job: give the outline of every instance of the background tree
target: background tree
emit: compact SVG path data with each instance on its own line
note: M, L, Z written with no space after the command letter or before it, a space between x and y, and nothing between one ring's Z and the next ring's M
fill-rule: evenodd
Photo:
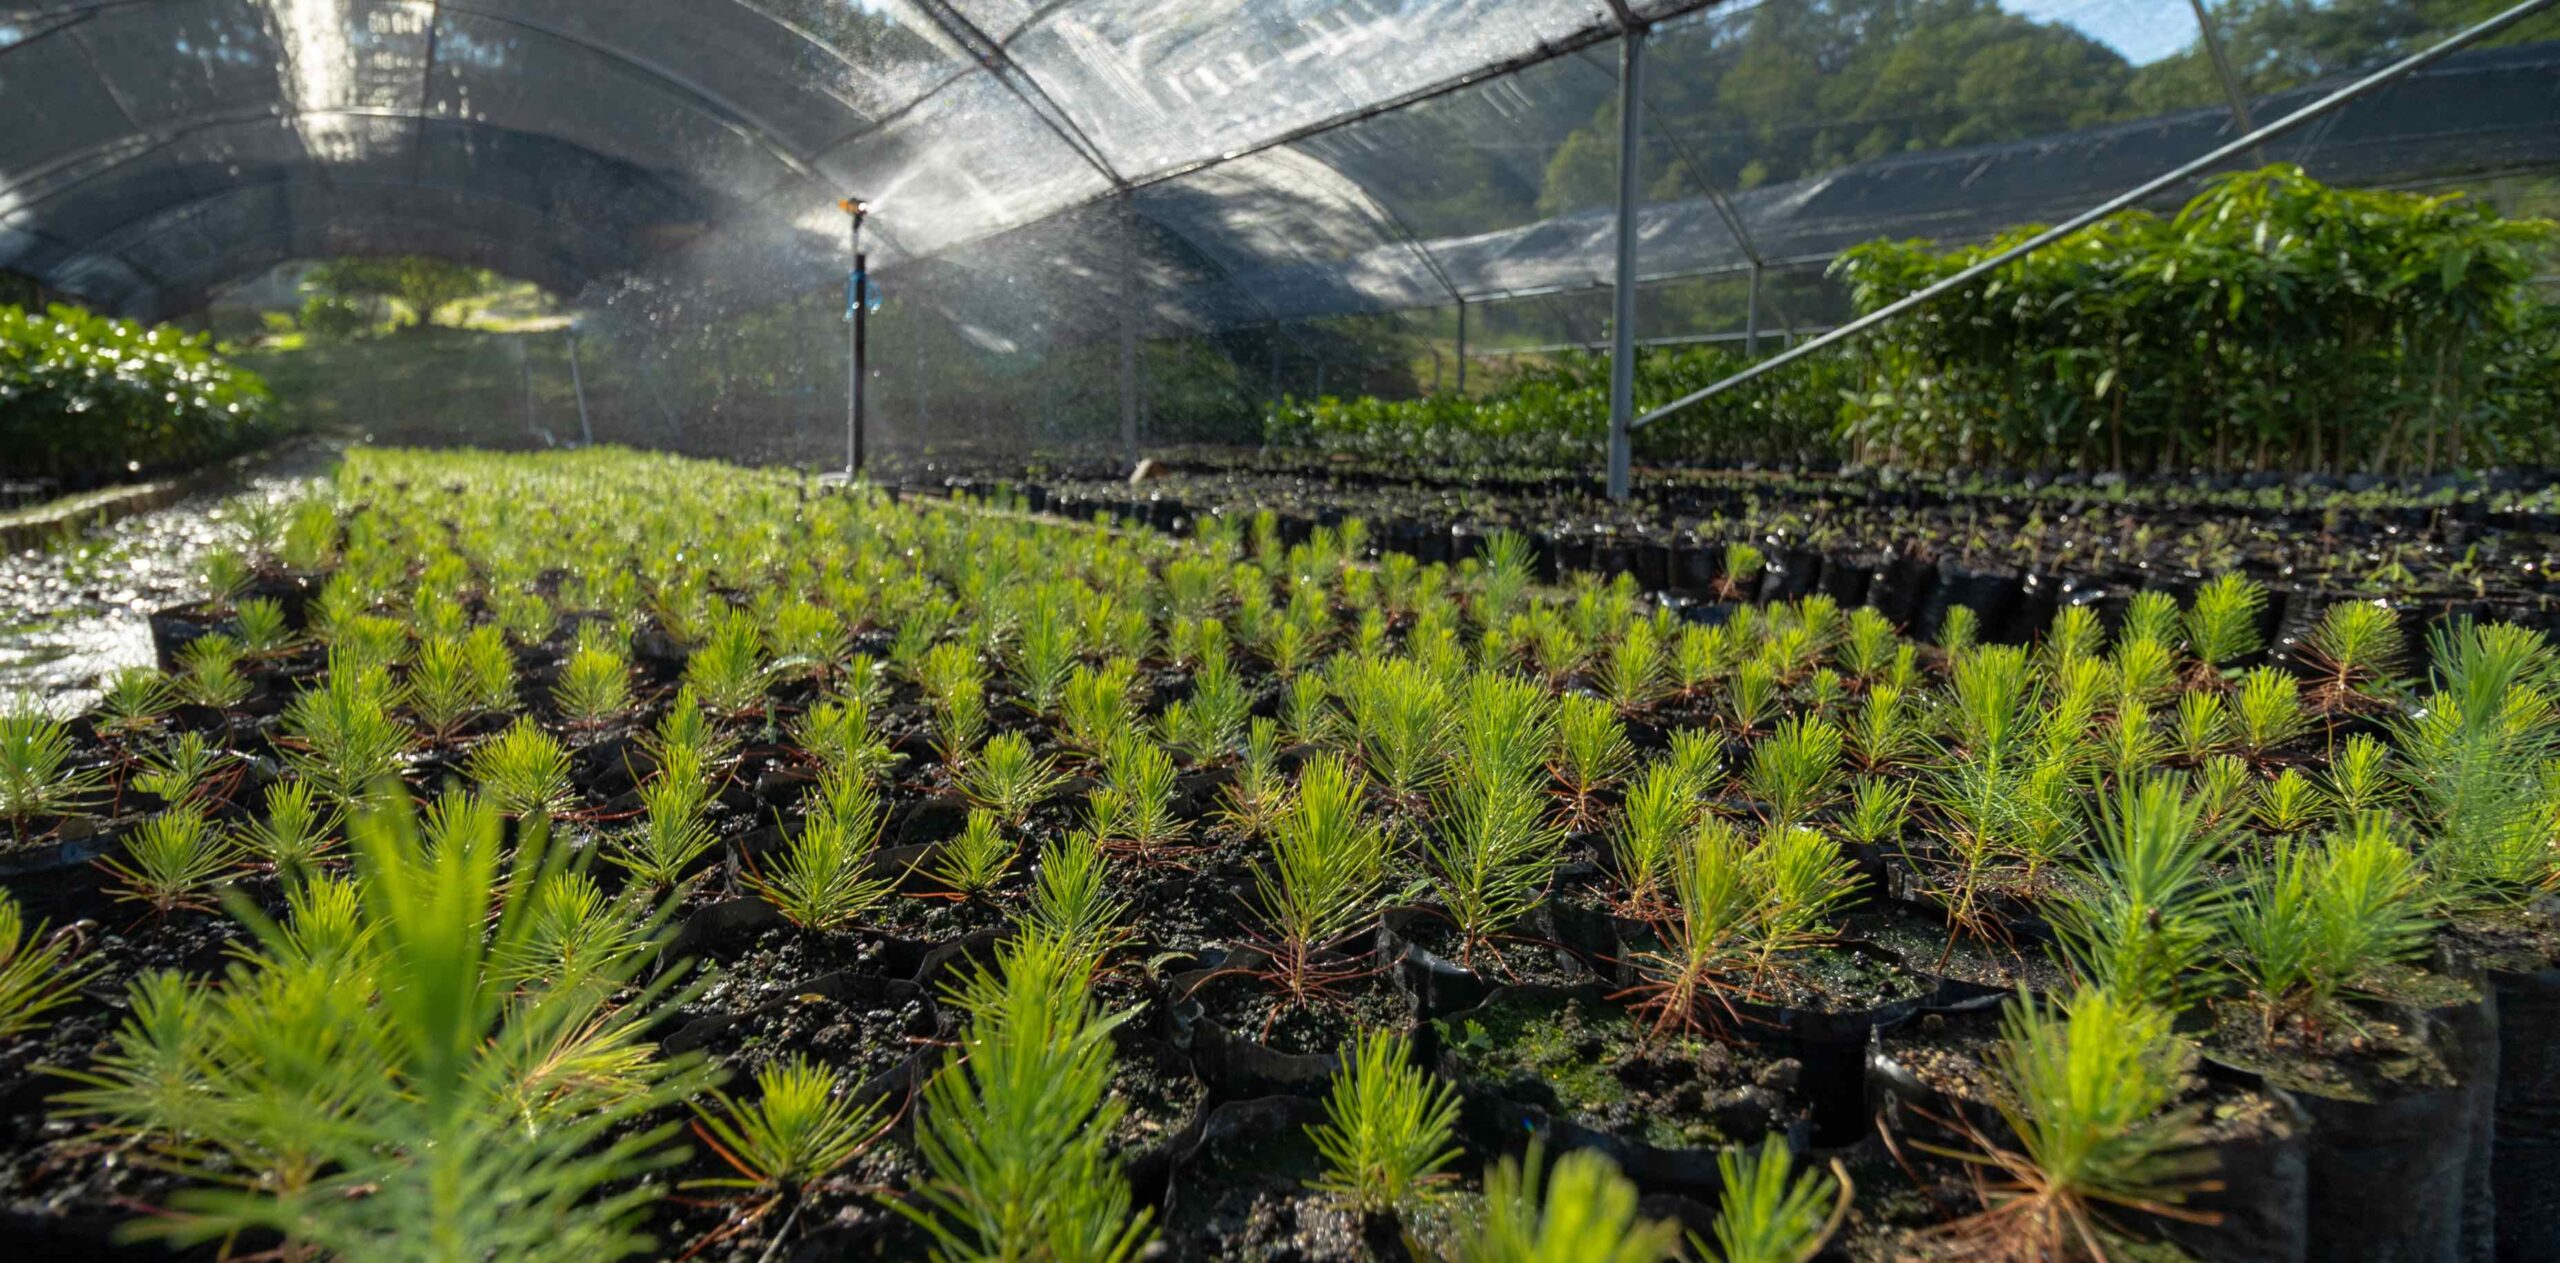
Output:
M305 282L320 294L337 300L392 300L408 306L416 316L413 328L423 329L435 323L437 312L450 304L484 293L495 285L498 279L489 271L422 256L405 256L388 258L347 258L323 264L310 271Z

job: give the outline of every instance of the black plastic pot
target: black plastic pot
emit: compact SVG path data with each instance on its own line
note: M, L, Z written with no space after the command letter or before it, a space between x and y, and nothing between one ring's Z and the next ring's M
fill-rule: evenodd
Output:
M2560 1258L2560 966L2532 971L2493 971L2489 977L2497 1008L2498 1066L2490 1173L2496 1213L2495 1257L2501 1263L2532 1263Z
M1461 1124L1473 1146L1487 1153L1510 1151L1538 1138L1550 1153L1588 1148L1604 1155L1641 1186L1651 1189L1713 1189L1721 1186L1716 1160L1722 1148L1661 1146L1590 1126L1466 1076L1456 1054L1443 1050L1440 1073L1458 1082L1461 1101ZM1444 1024L1461 1030L1472 1014L1518 1003L1560 1006L1577 1001L1588 1011L1618 1014L1607 987L1592 985L1569 987L1525 985L1495 989L1480 1007L1450 1016ZM1810 1145L1811 1125L1792 1121L1783 1130L1790 1147L1801 1153ZM1744 1121L1738 1110L1727 1128L1738 1133L1747 1129L1733 1124ZM1735 1135L1738 1142L1757 1143L1758 1136Z

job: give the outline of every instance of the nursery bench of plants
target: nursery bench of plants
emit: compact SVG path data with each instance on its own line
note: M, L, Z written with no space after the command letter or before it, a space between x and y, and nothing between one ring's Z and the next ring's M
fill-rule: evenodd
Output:
M1368 477L1333 469L1240 468L1214 459L1141 484L990 461L911 474L911 484L1010 499L1075 518L1102 513L1184 534L1196 517L1273 515L1284 542L1303 541L1315 525L1362 519L1374 546L1431 561L1479 556L1490 532L1508 529L1527 535L1541 582L1581 570L1695 598L1783 600L1821 592L1849 607L1869 603L1900 623L1928 629L1954 603L1975 608L1985 639L2017 644L2033 637L2063 604L2094 604L2112 630L2132 592L2155 588L2187 600L2207 577L2236 569L2269 586L2269 635L2296 640L2323 608L2343 600L2383 600L2397 608L2413 643L2454 616L2560 631L2560 593L2547 577L2560 558L2560 520L2551 483L2314 492L2283 484L2248 494L2126 486L1986 484L1839 476L1670 474L1640 484L1633 504L1614 505L1578 480L1500 488L1431 482L1429 474Z
M1491 514L1421 552L1334 502L1256 515L1181 511L1176 531L1109 531L1020 508L1121 511L1101 494L1040 487L963 501L610 449L528 456L361 449L297 505L246 515L206 599L154 619L161 664L118 674L89 714L0 719L0 1237L26 1258L1334 1260L2536 1260L2560 1257L2559 656L2541 629L2272 582L2256 535L2105 599L1974 605L1941 568L1921 603L1766 578L1790 559L1719 549L1693 604L1656 600L1629 566L1607 580ZM1740 546L1813 500L1736 508L1711 537Z

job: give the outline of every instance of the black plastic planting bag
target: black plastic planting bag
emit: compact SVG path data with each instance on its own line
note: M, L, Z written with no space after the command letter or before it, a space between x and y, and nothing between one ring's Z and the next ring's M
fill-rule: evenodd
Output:
M2494 972L2490 979L2497 1006L2498 1066L2490 1176L2496 1211L2495 1256L2500 1263L2541 1263L2560 1259L2560 967L2527 972Z
M2447 1067L2459 1077L2454 1085L2365 1102L2302 1093L2299 1098L2314 1124L2308 1149L2310 1258L2382 1263L2469 1263L2465 1232L2475 1150L2485 1156L2485 1122L2475 1117L2488 1109L2496 1073L2495 1016L2488 998L2434 1013ZM2470 1237L2483 1240L2475 1221Z

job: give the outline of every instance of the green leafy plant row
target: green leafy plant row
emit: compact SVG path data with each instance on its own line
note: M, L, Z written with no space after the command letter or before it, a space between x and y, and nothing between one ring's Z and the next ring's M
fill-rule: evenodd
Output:
M2532 287L2560 236L2550 220L2511 219L2462 196L2336 189L2285 165L2221 177L2173 215L2127 211L1863 335L1852 354L1814 356L1637 433L1640 460L1839 462L1939 469L1985 466L2157 472L2195 469L2406 472L2536 462L2560 440L2560 311ZM1590 469L1606 449L1607 358L1572 356L1515 373L1484 398L1290 400L1268 426L1270 443L1378 458ZM1845 251L1834 268L1863 315L1941 281L2042 229L2028 224L1978 246L1876 241ZM1636 374L1639 408L1678 398L1749 363L1730 348L1645 351Z
M208 338L174 328L114 320L65 304L39 312L0 305L0 448L7 451L5 473L88 482L116 476L133 466L161 468L191 466L230 455L283 433L283 423L263 381L215 353Z

